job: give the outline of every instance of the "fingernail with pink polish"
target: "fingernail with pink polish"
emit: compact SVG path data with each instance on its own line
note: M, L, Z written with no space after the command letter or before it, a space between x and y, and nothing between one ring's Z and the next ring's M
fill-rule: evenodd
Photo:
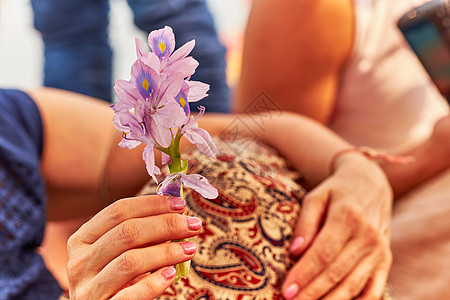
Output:
M177 197L170 197L169 200L171 208L171 209L176 210L181 210L185 208L186 204L185 200L181 198Z
M197 248L195 243L191 242L187 241L189 242L184 242L180 244L184 251L186 255L191 255L195 253Z
M289 250L291 253L295 252L302 247L305 241L306 240L302 237L298 237L294 238L289 248Z
M191 218L187 218L187 224L189 229L195 231L199 230L202 226L202 222L199 218L195 217L189 217Z
M170 267L168 268L163 271L162 272L162 276L167 280L169 280L175 277L176 275L176 269L174 267Z
M297 284L296 283L292 283L294 284L289 285L287 289L285 289L283 293L283 297L288 300L291 299L292 299L298 294L299 288Z

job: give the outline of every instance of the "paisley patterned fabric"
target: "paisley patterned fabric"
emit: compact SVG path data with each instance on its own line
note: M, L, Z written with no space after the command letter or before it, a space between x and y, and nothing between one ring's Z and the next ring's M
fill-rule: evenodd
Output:
M304 189L293 180L299 175L290 170L287 162L278 155L273 149L254 141L249 142L235 141L234 147L224 140L215 140L221 153L216 160L209 159L196 150L188 153L184 158L189 161L188 173L198 173L208 178L219 191L219 198L212 200L205 199L194 191L185 189L185 198L187 202L187 214L201 218L203 222L203 232L192 240L198 245L198 251L191 263L191 269L188 277L170 287L159 299L281 299L280 290L281 284L288 269L293 263L287 251L300 208L299 202L304 194ZM154 193L155 185L151 182L143 189L142 194ZM241 152L236 152L238 144L245 145L245 149L240 148Z
M191 263L191 269L187 278L171 286L157 300L177 300L181 299L192 300L273 300L282 299L280 288L288 269L295 263L289 256L288 249L293 236L293 231L301 208L300 204L305 191L300 184L301 176L291 168L289 162L282 158L274 149L254 140L235 140L231 142L216 138L216 144L221 154L214 160L207 158L197 150L190 151L182 158L188 160L189 164L188 174L197 173L206 177L219 191L219 198L211 200L204 198L194 191L185 189L184 194L187 205L186 215L200 217L203 222L203 232L191 240L197 244L198 250ZM152 179L139 194L154 194L156 187ZM391 299L386 291L383 300Z

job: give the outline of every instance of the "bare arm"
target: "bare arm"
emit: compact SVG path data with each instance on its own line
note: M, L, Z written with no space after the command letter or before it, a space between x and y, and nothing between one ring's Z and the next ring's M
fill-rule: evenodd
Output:
M353 34L353 20L352 1L348 0L333 1L323 0L318 1L310 0L284 0L280 1L256 0L253 5L246 32L241 76L234 107L235 111L243 111L262 90L284 110L296 112L313 118L323 123L327 123L333 109L335 95L339 79L339 73L352 48Z
M108 174L108 186L112 197L109 201L132 195L149 179L142 158L142 147L132 150L119 148L117 144L120 139L120 134L112 125L113 111L104 103L88 97L68 92L51 89L41 89L30 92L40 108L44 124L45 136L42 168L49 192L49 210L51 219L65 219L64 211L70 213L70 217L80 217L92 215L107 205L101 197L102 180L106 167ZM266 121L263 129L248 115L240 115L242 122L259 138L278 149L282 154L292 161L303 174L311 185L316 185L328 176L330 161L335 152L351 146L329 130L313 120L286 112L282 116L276 117L269 115L262 116ZM200 119L200 125L213 135L222 134L238 115L230 115L210 114ZM184 138L182 147L191 146Z
M41 167L48 191L48 214L49 220L56 220L85 217L91 216L115 200L128 196L133 196L141 188L148 178L142 159L142 149L127 150L116 146L120 140L120 133L112 125L113 111L107 104L89 97L65 91L45 88L28 92L36 102L40 110L44 127L44 147Z
M439 121L436 125L433 133L431 137L421 145L406 154L415 158L414 162L406 166L391 164L382 164L381 167L385 172L393 188L394 193L396 197L400 196L405 193L430 179L450 167L450 143L448 137L450 133L450 116L446 116Z
M258 116L266 119L262 128L248 115L206 115L198 122L213 135L224 134L237 117L254 136L275 147L301 171L309 183L317 186L304 201L304 212L300 217L296 232L304 241L301 247L294 249L296 254L305 251L304 256L293 269L285 283L284 292L292 285L300 286L308 295L312 289L322 295L330 288L339 286L339 299L355 297L354 291L347 281L338 278L331 282L327 281L327 272L335 272L336 265L328 271L333 263L344 270L339 274L347 274L363 284L371 278L377 282L375 289L369 289L370 294L380 294L389 268L389 225L391 197L386 178L377 164L356 153L346 154L336 161L335 172L329 177L330 161L336 151L348 148L349 144L322 125L305 117L286 112L279 116L267 114ZM107 105L87 97L44 88L30 93L39 105L46 130L44 154L42 167L50 193L49 210L54 218L60 219L94 214L105 205L99 193L104 166L110 167L109 183L112 194L120 195L119 186L130 192L139 187L148 180L140 150L117 149L113 154L113 160L108 159L110 150L110 133L112 129L112 111ZM349 251L360 254L352 259L346 258ZM356 268L365 270L362 274L351 272ZM317 276L319 281L312 281L319 272L326 275ZM182 148L189 144L184 138ZM320 290L315 290L314 284L321 286Z
M241 79L235 101L235 111L244 111L261 91L265 91L272 100L283 109L289 111L312 117L322 123L327 124L333 108L341 70L352 48L354 29L354 17L352 1L345 0L335 1L284 0L280 1L256 0L251 11L245 39ZM450 164L448 160L447 139L433 137L407 154L415 157L415 162L406 166L400 165L382 164L383 169L388 177L396 197L400 196L446 169ZM445 137L450 130L442 127L437 130L445 132Z

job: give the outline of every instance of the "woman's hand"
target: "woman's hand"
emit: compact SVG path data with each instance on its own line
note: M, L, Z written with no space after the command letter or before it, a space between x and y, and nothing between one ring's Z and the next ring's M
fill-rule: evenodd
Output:
M355 153L348 153L340 156L337 161L336 170L329 178L305 196L303 203L303 209L296 228L296 237L289 248L293 254L302 256L290 271L282 287L283 296L287 299L350 299L361 294L368 299L378 299L382 296L392 259L390 248L390 228L392 197L392 192L384 174L375 163Z
M184 199L162 196L143 196L119 200L101 211L71 236L68 242L68 262L67 266L69 285L70 299L152 299L158 296L173 283L176 274L173 265L192 259L196 251L196 245L191 242L166 242L194 236L199 233L202 225L199 218L188 218L180 214L184 211L185 205Z

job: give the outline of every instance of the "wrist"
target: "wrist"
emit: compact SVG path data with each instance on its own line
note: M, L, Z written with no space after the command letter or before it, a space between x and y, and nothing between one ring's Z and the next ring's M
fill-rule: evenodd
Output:
M406 165L414 161L414 157L410 156L401 156L391 155L384 152L380 152L373 149L369 147L363 146L355 147L343 149L335 153L332 157L329 164L329 170L330 174L334 173L334 172L338 165L340 160L352 154L354 158L360 156L365 157L365 158L374 162L382 162L399 165Z
M367 157L365 154L357 151L346 151L341 154L337 155L333 163L334 169L330 176L335 176L352 183L353 187L357 189L360 187L369 187L372 192L376 190L381 191L380 194L386 193L392 195L392 188L384 171L375 159Z

